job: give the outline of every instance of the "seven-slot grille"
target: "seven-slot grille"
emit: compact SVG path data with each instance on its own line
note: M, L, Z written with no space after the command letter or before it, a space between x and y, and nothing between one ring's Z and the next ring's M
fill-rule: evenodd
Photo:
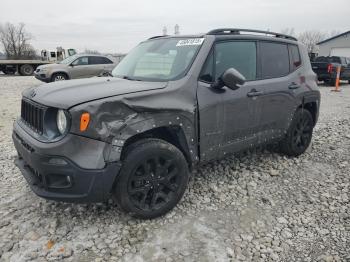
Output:
M21 117L27 125L35 131L41 134L43 133L43 125L44 117L45 107L33 103L26 100L22 99L21 112Z

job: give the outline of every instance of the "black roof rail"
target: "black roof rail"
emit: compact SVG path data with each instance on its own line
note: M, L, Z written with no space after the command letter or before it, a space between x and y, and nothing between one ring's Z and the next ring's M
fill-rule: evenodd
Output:
M241 32L256 33L262 34L276 36L274 37L288 39L297 41L297 38L287 35L284 34L267 31L258 30L248 29L229 28L219 28L221 29L216 29L212 30L207 33L209 35L213 35L232 34L241 34Z
M169 35L156 35L158 36L154 36L147 39L149 40L154 39L162 37L165 37Z

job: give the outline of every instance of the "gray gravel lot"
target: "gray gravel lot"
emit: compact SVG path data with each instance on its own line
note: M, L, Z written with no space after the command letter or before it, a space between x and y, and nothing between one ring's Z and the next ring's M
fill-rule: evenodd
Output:
M183 199L179 205L165 217L149 221L136 220L122 213L113 203L103 204L78 205L48 201L37 197L30 189L13 163L16 153L11 140L12 121L19 115L21 90L41 83L32 77L6 77L0 74L0 261L51 261L63 259L69 261L282 261L350 261L350 120L350 86L343 84L341 93L330 92L331 87L321 86L322 104L319 122L315 130L312 146L305 155L293 159L262 149L208 164L196 170Z

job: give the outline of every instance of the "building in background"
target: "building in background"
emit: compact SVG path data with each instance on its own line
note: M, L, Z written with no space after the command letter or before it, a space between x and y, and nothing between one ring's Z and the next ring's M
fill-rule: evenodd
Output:
M337 56L350 57L350 31L348 31L317 43L319 49L318 53L318 56Z

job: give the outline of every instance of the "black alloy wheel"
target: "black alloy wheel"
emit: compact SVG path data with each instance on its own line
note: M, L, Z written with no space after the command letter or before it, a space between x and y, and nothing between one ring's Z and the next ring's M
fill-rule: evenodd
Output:
M312 139L313 129L314 125L313 118L310 112L306 109L298 108L294 115L294 116L287 133L285 139L280 143L281 151L287 155L292 156L298 156L306 151L310 144Z
M311 119L304 114L298 120L295 126L294 125L293 136L293 146L299 150L303 150L307 148L311 142L313 126L312 119Z
M182 152L175 146L163 140L150 138L140 140L128 146L127 146L121 169L116 182L113 193L120 207L125 211L136 217L147 219L158 217L168 212L179 202L183 195L187 186L189 175L188 164Z
M135 206L144 211L150 211L159 209L166 205L175 195L177 190L179 187L181 178L179 172L180 171L173 160L163 156L157 155L145 159L141 164L136 167L135 172L132 173L129 179L128 188L128 193Z

